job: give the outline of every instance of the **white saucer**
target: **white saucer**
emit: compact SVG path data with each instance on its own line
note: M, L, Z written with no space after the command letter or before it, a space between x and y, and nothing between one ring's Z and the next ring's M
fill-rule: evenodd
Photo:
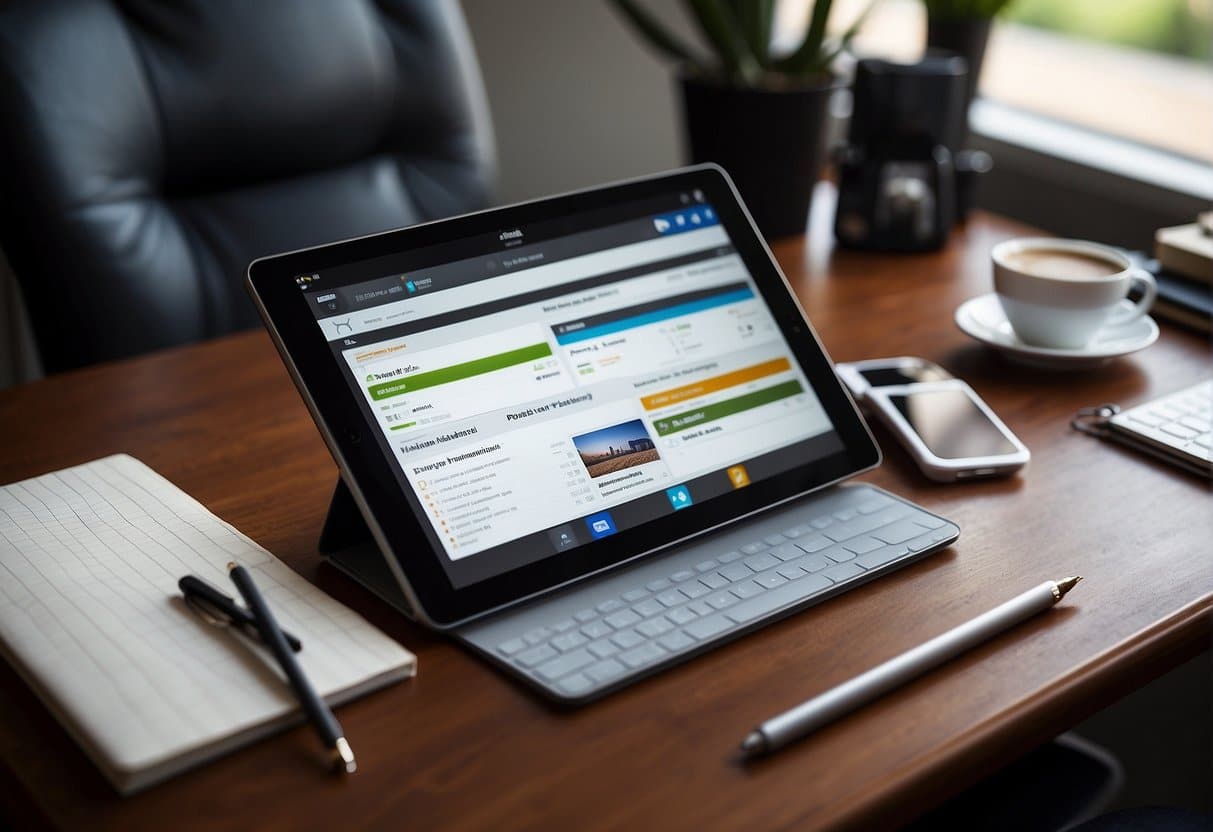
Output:
M1083 348L1069 349L1037 347L1023 343L1013 331L995 294L991 293L964 302L955 312L955 323L965 334L1003 353L1007 359L1030 366L1051 369L1078 369L1094 367L1111 359L1138 351L1153 344L1159 336L1158 326L1152 318L1144 316L1124 325L1102 328L1090 343ZM1125 306L1132 306L1128 300L1120 302Z

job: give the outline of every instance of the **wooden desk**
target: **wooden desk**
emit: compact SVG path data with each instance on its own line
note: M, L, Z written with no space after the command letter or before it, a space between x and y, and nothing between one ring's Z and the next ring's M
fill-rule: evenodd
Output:
M776 253L835 360L915 353L939 362L970 382L1030 447L1034 460L1018 479L964 485L930 485L884 433L886 463L868 479L957 520L964 532L953 548L578 711L558 712L456 646L405 621L369 594L322 564L315 546L335 469L268 339L259 332L68 374L0 394L0 481L7 482L123 450L141 458L420 655L420 676L342 708L339 715L358 754L360 773L345 782L322 774L313 734L302 726L128 800L121 801L10 668L0 666L0 797L18 820L97 829L236 827L257 828L807 828L840 825L881 828L910 817L1192 655L1208 643L1213 602L1213 508L1208 487L1193 477L1069 430L1068 419L1077 408L1106 401L1137 402L1187 385L1211 374L1207 341L1167 326L1156 346L1096 370L1059 375L1014 368L966 339L951 322L954 307L989 287L988 248L1026 228L981 214L941 253L910 258L830 252L830 206L819 204L810 237L776 245ZM746 769L736 762L735 745L756 722L1049 578L1079 572L1088 578L1061 606L779 755Z

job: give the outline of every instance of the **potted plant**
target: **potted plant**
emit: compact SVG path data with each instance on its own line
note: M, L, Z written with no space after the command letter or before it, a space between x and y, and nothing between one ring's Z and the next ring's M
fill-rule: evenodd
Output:
M832 0L816 0L811 5L802 42L790 52L778 54L771 48L775 0L686 0L686 7L713 52L707 56L680 40L635 0L611 0L627 21L660 53L676 62L684 112L685 135L691 163L716 162L730 173L764 236L775 237L804 232L813 186L819 178L825 159L824 147L829 101L841 84L832 70L833 61L851 40L864 16L839 37L831 38L825 33Z
M1009 4L1010 0L923 0L928 16L927 48L952 52L965 58L968 68L965 96L965 113L975 96L993 18Z

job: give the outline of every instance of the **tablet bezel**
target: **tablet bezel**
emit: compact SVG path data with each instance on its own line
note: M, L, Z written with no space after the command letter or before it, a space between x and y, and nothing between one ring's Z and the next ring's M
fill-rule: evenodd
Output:
M770 252L724 171L713 165L705 165L258 259L249 266L247 286L281 355L381 549L420 619L434 627L446 628L679 543L873 468L880 463L880 450ZM413 510L400 511L404 494L389 460L374 437L379 428L366 420L294 278L298 275L516 227L697 188L705 193L843 442L843 450L801 468L771 477L711 500L462 588L453 587L441 563L446 554L433 548Z

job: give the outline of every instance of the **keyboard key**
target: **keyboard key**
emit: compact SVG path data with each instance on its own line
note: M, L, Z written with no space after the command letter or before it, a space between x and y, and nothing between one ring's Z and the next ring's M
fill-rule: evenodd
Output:
M909 552L908 547L903 545L885 547L874 552L857 557L855 562L865 569L871 569L893 561Z
M777 558L782 561L788 561L799 557L803 554L803 550L790 543L785 543L772 549L769 554Z
M826 557L833 561L838 562L847 561L853 559L855 555L840 545L835 544L829 548L820 552L819 556Z
M649 642L633 650L620 654L618 659L631 668L637 668L661 658L666 652L656 642Z
M1188 415L1179 420L1179 423L1196 431L1202 434L1207 432L1211 429L1211 425L1209 419L1199 417L1195 415Z
M1169 435L1188 440L1200 435L1200 431L1188 427L1179 423L1173 423L1162 426L1161 430Z
M670 580L676 583L680 583L688 580L695 576L691 570L682 570L677 572L676 572L670 576Z
M777 570L778 574L787 579L792 580L805 574L807 571L797 566L793 566L789 564L786 564Z
M576 627L576 622L570 618L561 621L553 625L552 628L555 632L560 633L566 632Z
M792 528L796 533L795 537L798 538L813 534L815 529L810 525L805 523ZM788 537L792 537L794 536L789 534Z
M713 560L705 560L695 565L695 571L701 573L711 570L717 566L717 561Z
M846 522L836 524L823 532L825 536L836 542L842 542L882 527L913 513L909 507L901 504L895 504L869 515L860 515Z
M549 643L560 651L565 652L585 644L588 640L585 636L578 632L570 632L555 637Z
M611 613L624 608L624 603L618 599L612 599L599 604L596 609L599 613L606 614Z
M713 615L696 621L684 628L684 632L698 640L706 639L732 628L735 624L723 615Z
M887 544L903 543L921 534L924 528L909 520L903 520L873 532L873 537ZM850 547L844 544L848 549Z
M738 599L731 592L722 592L705 599L709 606L718 610L726 608L736 603Z
M718 573L730 581L737 581L746 578L752 574L752 570L742 562L735 564L731 564L721 569Z
M563 680L559 683L559 687L567 693L571 695L578 695L590 689L594 686L593 682L582 673L578 673Z
M682 625L694 620L697 616L695 612L686 607L677 608L669 612L666 617L675 624Z
M831 561L822 555L806 555L797 560L789 562L784 566L789 567L797 567L806 572L814 572L819 571L833 565L833 561Z
M742 553L738 551L731 551L718 557L718 559L721 564L727 564L737 560L742 557Z
M558 658L540 665L535 670L536 674L548 681L554 681L568 674L594 663L597 659L588 650L579 649L562 655Z
M659 592L671 586L671 582L667 578L662 578L650 582L644 587L651 592Z
M890 498L880 494L875 494L856 507L857 512L862 515L870 514L891 503Z
M677 651L694 644L694 640L684 634L680 630L671 634L658 639L658 643L670 651Z
M641 616L629 609L626 609L608 616L603 620L611 626L617 629L633 625L641 620Z
M922 512L915 514L913 518L914 522L927 528L934 529L947 525L946 521L933 515L926 514Z
M500 644L497 649L504 655L510 656L518 652L527 646L525 641L520 638L514 638Z
M780 564L779 560L769 554L761 554L746 559L743 563L755 572L760 572Z
M659 617L645 621L636 626L636 630L648 638L654 638L672 630L675 626L663 617Z
M626 630L613 636L610 640L619 647L626 650L639 644L643 643L646 639L634 630Z
M612 628L603 621L595 621L582 627L581 632L590 639L596 639L605 637L611 634Z
M802 531L800 527L794 527L783 531L783 536L789 539L795 539L804 535L806 532Z
M832 516L837 520L843 522L848 521L857 516L857 510L845 509L834 512Z
M516 655L515 660L524 667L532 667L550 659L555 658L558 654L556 650L547 644L541 644Z
M663 593L656 596L656 600L666 607L673 607L681 604L686 600L684 596L676 590L671 590Z
M743 554L749 555L753 555L763 551L768 547L765 544L758 542L747 544L739 548Z
M680 591L689 599L695 599L707 594L710 590L708 587L697 581L680 587Z
M812 520L811 524L814 529L820 530L829 526L833 523L833 519L830 517L823 517Z
M643 589L635 589L622 594L622 600L626 602L631 603L644 599L649 593Z
M655 599L649 599L638 604L632 608L636 613L647 618L664 611L665 606Z
M823 575L835 582L839 582L847 580L863 573L863 569L853 563L845 563L843 564L838 564L828 568L822 572Z
M531 630L523 634L522 638L529 644L533 645L545 640L552 635L552 631L546 627L539 627Z
M914 552L918 552L923 550L934 544L935 540L935 533L928 533L920 536L909 541L905 544L909 551Z
M604 640L592 643L587 646L587 650L600 659L604 659L617 653L620 649L609 641Z
M1160 427L1168 421L1163 417L1147 410L1148 411L1136 411L1128 415L1128 419L1155 428Z
M718 589L726 585L731 581L717 573L700 576L700 582L704 585L712 589Z
M747 581L730 590L732 594L741 599L747 599L755 596L763 592L765 589L753 581Z
M739 624L746 623L789 604L805 599L814 593L832 585L830 580L819 574L812 574L791 583L787 583L780 587L743 602L727 610L724 615Z
M787 539L781 534L776 533L776 534L771 535L764 538L764 542L769 546L776 546L785 542Z
M711 613L713 609L706 601L700 600L687 605L687 609L699 615L706 615Z
M755 579L756 583L763 587L770 589L780 586L788 581L785 578L777 574L770 574L761 576Z
M574 618L578 621L583 623L592 620L598 616L598 613L592 609L584 609L574 614Z
M842 544L843 548L857 555L865 554L876 550L882 547L882 543L874 537L862 536L848 541Z
M600 662L587 668L583 671L586 675L595 681L600 683L615 677L624 672L625 668L622 664L613 659L608 659Z
M832 541L821 535L814 535L804 539L798 540L796 546L805 552L811 554L822 550L832 545Z

